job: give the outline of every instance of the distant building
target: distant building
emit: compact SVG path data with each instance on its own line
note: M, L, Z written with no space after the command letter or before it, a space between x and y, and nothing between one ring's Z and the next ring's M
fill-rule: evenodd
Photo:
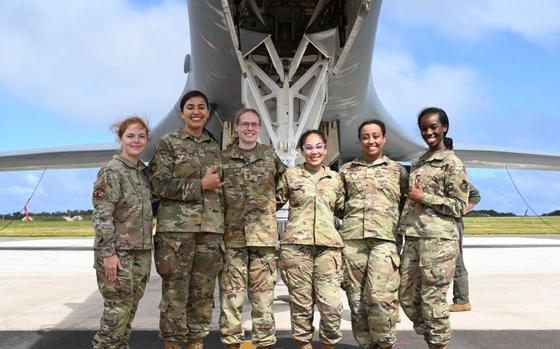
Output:
M62 216L62 218L66 221L70 222L75 221L83 221L83 218L84 217L76 215L78 216L69 217L71 216Z

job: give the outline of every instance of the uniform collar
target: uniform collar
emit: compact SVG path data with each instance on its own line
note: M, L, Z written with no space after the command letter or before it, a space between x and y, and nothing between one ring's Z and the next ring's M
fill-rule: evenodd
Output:
M444 160L452 154L453 154L453 151L449 149L443 149L445 150L432 151L428 151L421 156L418 161L418 163L422 163L436 161L442 161Z
M113 156L113 159L121 162L127 166L127 167L135 169L142 170L146 167L144 163L140 160L136 163L134 163L126 159L119 154Z
M297 167L299 171L301 176L308 178L312 177L313 175L305 168L304 164L299 164L301 165L297 165ZM323 165L322 166L322 173L320 179L332 177L331 172L329 168Z
M247 150L240 149L238 144L233 144L230 149L230 154L231 158L239 159L243 160L247 162L253 162L259 160L265 159L264 153L262 150L263 146L260 144L258 142L254 148Z
M182 128L178 130L178 136L182 139L187 140L185 139L190 139L196 142L205 142L211 139L207 131L204 129L200 137L197 138L197 137L189 133L183 128Z
M388 161L385 155L382 155L382 156L372 162L370 162L366 161L364 157L359 157L352 161L353 166L363 166L370 167L377 166L383 164L388 164Z

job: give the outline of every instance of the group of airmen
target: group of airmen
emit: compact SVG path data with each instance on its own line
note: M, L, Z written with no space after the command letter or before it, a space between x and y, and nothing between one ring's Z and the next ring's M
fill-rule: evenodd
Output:
M446 294L453 277L460 248L462 217L468 207L470 185L462 162L453 152L452 140L446 136L450 124L444 110L428 107L417 116L420 132L429 149L412 166L410 173L402 166L382 154L387 132L380 120L368 120L357 128L362 151L361 157L343 165L338 173L323 164L327 150L326 138L320 130L307 130L300 138L297 146L304 158L303 164L288 169L270 146L257 143L262 121L254 109L240 109L235 118L236 136L223 152L204 127L209 116L208 99L202 92L194 90L184 94L179 105L185 127L162 137L147 168L140 158L149 140L149 129L145 121L137 116L129 117L114 127L122 150L99 171L93 190L95 241L95 267L99 290L105 302L99 329L92 340L94 349L127 348L134 316L150 275L152 248L157 272L162 278L159 328L165 349L180 349L185 342L188 349L202 349L210 327L216 279L219 283L221 341L227 349L239 349L244 340L242 309L247 294L251 304L252 342L257 348L273 348L277 340L273 307L275 285L279 273L289 292L292 333L296 348L312 349L314 305L320 314L319 338L323 349L333 348L341 340L342 290L346 292L351 312L353 334L361 349L392 349L396 342L396 326L400 304L418 334L423 335L430 348L447 348L451 335ZM289 202L289 215L279 250L276 211ZM158 201L156 232L152 240L153 200Z

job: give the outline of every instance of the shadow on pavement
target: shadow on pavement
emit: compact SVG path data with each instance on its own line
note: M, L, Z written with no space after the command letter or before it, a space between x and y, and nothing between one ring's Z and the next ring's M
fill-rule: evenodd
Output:
M528 348L549 349L556 349L560 347L560 330L550 331L480 331L455 331L449 347L455 349L524 349ZM74 349L91 348L91 340L95 331L66 331L6 331L0 332L0 348L21 349L51 349L55 348ZM133 331L130 343L130 349L162 348L162 343L159 338L157 331L140 331ZM411 331L398 331L399 340L395 348L418 349L427 347L422 338ZM278 335L278 343L272 348L281 349L297 348L288 331L280 331ZM205 340L205 348L214 349L223 348L217 332L213 331ZM336 349L344 349L357 348L350 332L346 331L342 342L337 345ZM314 348L319 348L319 343L314 340Z

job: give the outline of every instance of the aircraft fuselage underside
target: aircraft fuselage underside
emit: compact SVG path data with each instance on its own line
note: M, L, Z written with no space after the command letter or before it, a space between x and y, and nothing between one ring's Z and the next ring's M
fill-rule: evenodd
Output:
M222 0L223 11L230 36L241 71L241 99L244 106L256 109L261 116L264 130L259 141L272 144L282 159L289 165L294 165L298 157L296 146L298 138L305 130L319 128L328 100L328 79L340 71L369 10L369 1L349 1L346 7L342 1L261 1L234 1ZM340 154L338 147L338 122L331 122L324 125L334 142L329 142L329 162L333 162ZM225 124L226 135L232 134L232 125ZM348 17L352 25L346 36Z

